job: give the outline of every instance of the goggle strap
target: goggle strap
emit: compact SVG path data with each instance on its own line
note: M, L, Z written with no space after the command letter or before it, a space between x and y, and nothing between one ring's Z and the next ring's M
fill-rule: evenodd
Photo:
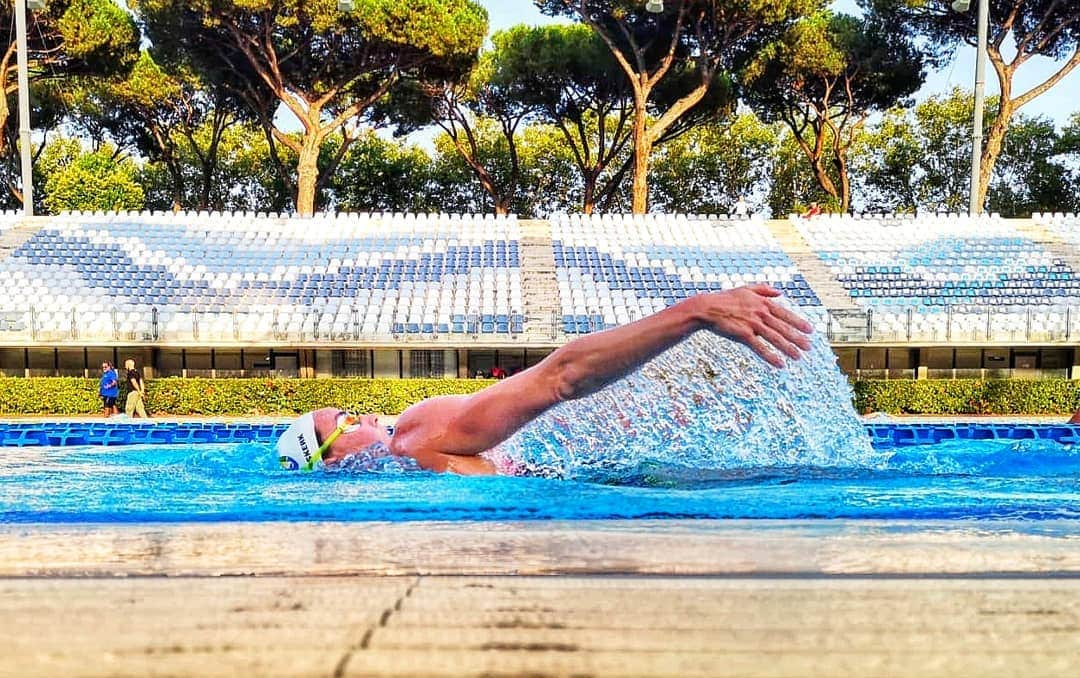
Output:
M346 413L341 422L337 425L335 429L319 447L312 456L310 460L304 467L304 471L310 471L314 469L314 465L320 461L324 452L339 436L345 432L346 428L357 420L356 416Z

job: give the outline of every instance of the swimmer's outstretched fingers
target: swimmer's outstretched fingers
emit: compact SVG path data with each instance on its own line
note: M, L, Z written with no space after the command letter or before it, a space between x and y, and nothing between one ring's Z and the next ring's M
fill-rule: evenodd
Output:
M777 303L772 299L781 295L780 291L767 285L752 285L716 293L699 295L688 300L696 305L699 316L709 328L721 335L745 344L767 362L776 367L783 367L784 363L780 353L792 359L799 359L803 352L810 349L810 341L807 335L813 331L810 323L791 310Z

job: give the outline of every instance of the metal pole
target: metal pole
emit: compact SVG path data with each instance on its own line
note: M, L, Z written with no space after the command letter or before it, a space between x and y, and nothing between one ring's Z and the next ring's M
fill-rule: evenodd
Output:
M23 211L25 216L33 216L33 197L32 174L30 118L28 72L26 13L26 0L15 0L17 43L17 73L19 124L19 137L23 201Z
M979 198L979 185L981 169L981 160L983 133L983 119L985 99L984 91L985 87L985 66L987 55L988 9L988 0L978 0L977 19L977 50L975 76L974 101L974 115L972 141L971 183L969 212L970 216L978 216L982 211L982 204Z

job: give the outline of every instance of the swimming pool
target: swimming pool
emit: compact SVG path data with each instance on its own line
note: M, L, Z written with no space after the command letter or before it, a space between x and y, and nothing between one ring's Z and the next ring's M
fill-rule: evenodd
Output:
M631 373L588 396L555 404L499 445L496 451L519 475L471 478L421 472L395 457L352 458L342 469L308 473L282 470L274 445L285 424L128 422L0 425L0 524L76 524L302 522L319 523L449 521L543 521L725 519L1021 520L1027 522L1080 519L1080 427L994 424L906 425L859 421L852 406L851 390L825 340L818 335L802 359L776 371L744 346L698 331Z
M863 427L879 460L871 466L725 464L714 468L685 467L666 459L641 459L606 476L582 478L508 477L467 478L406 470L394 464L362 471L291 473L279 469L271 443L284 426L271 424L65 424L25 423L0 426L0 523L27 524L432 521L517 521L616 519L766 519L1003 520L1080 520L1080 427L1051 425L961 424L868 424Z

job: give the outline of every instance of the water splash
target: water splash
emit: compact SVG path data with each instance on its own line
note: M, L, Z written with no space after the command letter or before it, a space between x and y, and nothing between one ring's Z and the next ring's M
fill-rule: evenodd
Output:
M384 443L378 442L345 457L339 463L328 467L324 466L323 470L332 473L356 474L369 473L401 473L421 470L417 461L409 457L395 456Z
M693 334L625 378L588 397L557 405L502 444L498 452L515 460L525 474L599 482L621 482L654 469L726 469L800 467L882 468L890 455L874 450L853 408L851 387L836 365L836 358L823 337L814 334L810 351L780 371L768 365L746 347L704 331Z

